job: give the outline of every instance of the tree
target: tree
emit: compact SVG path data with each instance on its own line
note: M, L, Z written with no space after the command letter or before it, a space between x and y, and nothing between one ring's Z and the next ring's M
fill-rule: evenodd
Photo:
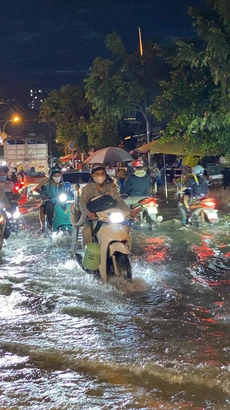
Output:
M65 145L69 141L74 141L76 147L81 151L87 151L87 139L86 126L92 112L91 106L90 105L85 98L84 92L81 88L76 86L67 85L58 90L52 90L41 106L40 117L40 122L54 123L57 131L57 141Z
M168 122L164 135L169 138L179 136L199 144L215 148L217 152L230 151L230 103L229 99L230 59L230 3L225 0L206 0L209 9L202 11L190 8L189 11L193 19L193 24L197 29L198 38L193 41L184 42L179 40L176 44L176 52L171 56L170 61L172 66L170 80L161 83L162 92L151 109L158 119L167 118Z
M149 109L150 104L152 104L159 90L158 82L163 76L166 71L166 64L158 53L159 48L156 43L149 41L144 46L144 55L141 57L138 51L132 54L128 54L122 41L116 33L106 36L106 45L111 54L111 59L106 60L99 57L95 59L91 68L89 75L86 79L86 96L95 111L99 121L107 122L116 135L118 124L130 111L134 110L140 112L144 117L148 134L150 133L150 124L153 116Z

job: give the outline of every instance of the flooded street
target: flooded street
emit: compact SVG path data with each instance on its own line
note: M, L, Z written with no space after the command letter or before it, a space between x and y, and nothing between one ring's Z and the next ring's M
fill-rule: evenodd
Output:
M222 220L218 225L201 230L193 228L181 228L179 221L164 222L156 231L150 232L133 231L133 284L128 286L124 283L105 284L84 273L70 256L70 239L57 234L54 238L37 236L38 225L35 212L24 217L24 231L17 236L12 235L0 258L0 409L60 410L71 409L93 410L120 409L197 409L230 409L230 251L229 222Z

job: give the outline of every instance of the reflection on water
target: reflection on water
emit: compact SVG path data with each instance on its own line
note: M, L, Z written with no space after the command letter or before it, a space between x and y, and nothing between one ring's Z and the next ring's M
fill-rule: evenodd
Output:
M159 232L150 233L134 232L133 259L132 258L134 278L132 285L118 278L105 284L81 271L69 255L70 238L59 235L44 238L33 233L37 228L32 215L25 217L26 232L11 238L0 262L0 366L1 370L0 389L0 409L86 409L224 409L230 409L229 358L230 349L229 340L230 314L229 287L229 258L230 248L228 230L217 226L209 231L182 230L172 222L172 229L162 223Z

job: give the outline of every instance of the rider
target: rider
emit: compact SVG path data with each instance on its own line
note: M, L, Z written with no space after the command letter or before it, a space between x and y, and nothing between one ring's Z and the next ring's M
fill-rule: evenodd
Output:
M18 184L17 172L17 168L15 167L14 167L11 172L11 176L10 178L13 183L14 184Z
M183 196L183 202L179 205L180 207L182 219L182 224L185 225L187 224L190 206L193 200L195 199L204 198L208 193L208 185L206 180L204 176L204 169L201 165L197 165L193 168L192 173L190 177L186 182L186 188L185 193Z
M102 195L109 195L117 200L117 206L121 209L125 211L130 212L130 210L121 198L114 184L107 177L104 164L93 164L91 174L91 180L82 190L80 198L80 209L83 217L87 218L91 220L96 218L96 214L88 211L87 205L90 200L95 197ZM86 221L82 231L83 239L83 245L84 247L92 241L92 232L91 223L88 221Z
M42 234L45 230L45 215L47 216L48 224L48 229L52 230L52 224L55 202L55 200L61 192L64 192L64 185L61 181L61 168L58 166L52 166L49 171L49 178L46 184L41 187L40 195L43 200L43 202L39 209L39 216L41 227Z
M9 193L14 191L14 186L13 182L9 179L8 180L7 175L9 170L7 166L0 166L0 189L2 189L5 193Z
M8 171L9 171L7 166L1 166L0 169L0 207L2 208L6 208L10 213L12 206L13 208L13 202L11 202L11 197L13 193L14 188L14 184L8 179L7 178ZM7 240L10 235L10 228L8 222L8 217L7 219L4 236Z
M143 160L135 160L131 163L134 170L132 174L128 176L121 190L121 194L125 194L129 196L125 199L125 203L130 206L144 198L149 197L150 193L150 178L147 172L144 168Z

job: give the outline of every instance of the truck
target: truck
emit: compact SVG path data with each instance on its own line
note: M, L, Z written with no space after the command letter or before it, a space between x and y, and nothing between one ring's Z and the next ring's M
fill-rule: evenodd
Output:
M27 136L7 137L4 141L4 160L8 167L10 168L22 166L24 171L24 187L27 193L27 195L33 191L37 184L39 184L45 177L48 173L49 166L48 165L48 144L43 136L36 136L35 134L31 134ZM31 172L31 167L35 167L35 172Z
M36 172L39 172L44 174L48 174L48 143L44 139L44 137L39 136L35 136L35 134L30 134L29 136L25 136L9 137L4 140L4 159L9 168L23 166L24 172L30 171L31 167L34 167Z

